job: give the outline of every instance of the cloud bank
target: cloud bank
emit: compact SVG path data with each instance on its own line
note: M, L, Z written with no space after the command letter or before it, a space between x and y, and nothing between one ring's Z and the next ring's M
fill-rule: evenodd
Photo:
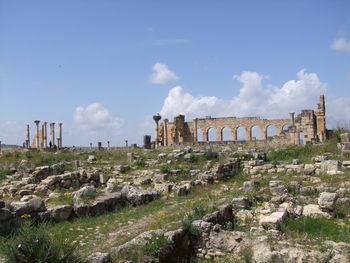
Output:
M341 37L333 41L333 43L331 45L331 49L342 52L349 53L350 53L350 41L348 41L343 37Z
M179 78L175 73L170 70L166 64L156 63L152 68L153 72L150 78L151 83L159 85L165 84L179 80Z
M188 120L197 117L203 117L208 115L215 116L235 116L239 117L246 116L259 116L269 118L288 117L288 112L293 111L298 111L302 109L314 109L319 99L319 95L326 92L327 84L320 81L316 73L308 73L304 70L300 70L296 76L296 80L289 80L280 87L276 87L271 85L264 85L263 81L269 77L255 72L244 71L239 75L235 75L234 79L242 83L242 85L237 96L235 96L228 100L221 99L214 96L194 96L184 90L181 86L177 86L171 89L168 94L160 111L161 115L170 119L179 114L185 114Z
M112 115L108 110L99 103L93 103L85 107L78 106L75 111L74 116L74 120L77 125L84 130L97 131L101 130L106 129L118 130L123 124L123 120L117 117Z

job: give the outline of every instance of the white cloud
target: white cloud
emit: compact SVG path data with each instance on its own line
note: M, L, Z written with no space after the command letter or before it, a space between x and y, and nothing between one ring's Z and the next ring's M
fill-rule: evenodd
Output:
M153 72L154 71L152 75L150 77L150 81L154 84L166 84L170 82L178 81L180 79L179 78L175 73L170 70L166 64L156 63L152 68Z
M160 112L163 117L172 118L179 114L185 114L188 120L197 117L203 117L207 115L216 116L259 116L268 118L281 117L288 117L288 112L304 109L314 109L320 95L326 91L327 84L321 82L316 73L308 73L304 70L297 72L297 79L288 81L279 88L271 85L263 85L263 80L269 77L255 72L243 72L234 78L242 83L239 94L228 100L221 99L214 96L194 96L184 91L182 87L178 86L171 89L165 99L164 103Z
M331 49L333 49L342 52L346 52L350 53L350 41L348 41L343 37L341 37L333 41L333 43L331 45Z
M107 129L118 130L123 125L123 121L119 118L114 116L104 107L99 103L93 103L85 107L79 106L77 107L74 114L74 119L77 125L82 128L86 130L95 131L95 132L100 130Z

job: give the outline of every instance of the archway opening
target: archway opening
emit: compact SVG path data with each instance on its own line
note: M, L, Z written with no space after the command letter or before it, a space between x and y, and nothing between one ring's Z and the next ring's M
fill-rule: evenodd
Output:
M197 131L197 138L198 142L203 142L203 133L202 129L198 128Z
M277 135L277 130L275 125L269 125L266 130L267 137L271 137Z
M231 129L226 127L225 126L222 130L222 137L223 141L228 141L232 140L231 133Z
M305 143L304 132L300 132L299 135L299 144L301 145L305 145Z
M251 132L252 140L261 140L262 138L262 131L260 127L258 126L254 126L251 128Z
M284 126L283 124L282 131L287 131L289 129L290 125L291 124L285 124Z
M208 132L208 141L215 141L217 140L216 135L216 129L214 128L209 128L207 134Z
M246 131L245 127L241 126L237 128L237 140L239 141L243 141L247 139L246 136Z

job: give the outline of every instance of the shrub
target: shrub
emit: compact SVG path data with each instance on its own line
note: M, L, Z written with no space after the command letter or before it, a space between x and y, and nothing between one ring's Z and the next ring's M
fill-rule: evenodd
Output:
M253 251L251 247L244 247L246 248L242 249L241 253L242 259L244 263L249 263L253 262L253 255L254 255Z
M181 223L181 228L187 233L191 236L198 236L199 234L199 230L192 224L193 220L188 218L184 219Z
M147 242L148 243L144 246L142 248L143 253L150 256L157 258L159 257L159 255L160 249L170 244L171 243L164 235L160 234L152 233L151 237L145 239Z
M204 159L207 160L217 160L219 156L218 152L216 152L209 150L211 151L207 151L203 156Z
M12 175L14 173L10 170L0 170L0 182L5 179L6 179L7 174L8 175Z
M160 172L163 173L169 173L171 169L170 168L169 166L164 166L160 168Z
M0 251L3 256L6 263L69 263L71 262L80 263L84 262L75 254L75 247L73 245L53 237L49 235L46 229L46 224L41 224L40 226L36 226L31 223L27 223L21 228L15 232L4 242L0 243Z

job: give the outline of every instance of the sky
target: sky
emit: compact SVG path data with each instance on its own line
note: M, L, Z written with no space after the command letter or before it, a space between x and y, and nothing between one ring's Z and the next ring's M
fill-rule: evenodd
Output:
M327 128L350 121L350 0L284 0L247 0L243 1L223 0L219 1L209 0L178 1L156 0L151 1L117 0L66 0L38 1L0 0L0 140L6 144L23 144L26 124L30 124L32 137L34 133L34 120L53 122L63 122L63 145L68 146L84 146L101 141L105 145L108 140L112 146L122 146L125 142L141 144L143 134L154 134L152 115L159 112L162 116L170 119L179 114L186 114L186 120L191 121L193 117L216 116L260 116L266 118L288 118L290 110L299 113L303 109L315 109L321 93L326 95Z

